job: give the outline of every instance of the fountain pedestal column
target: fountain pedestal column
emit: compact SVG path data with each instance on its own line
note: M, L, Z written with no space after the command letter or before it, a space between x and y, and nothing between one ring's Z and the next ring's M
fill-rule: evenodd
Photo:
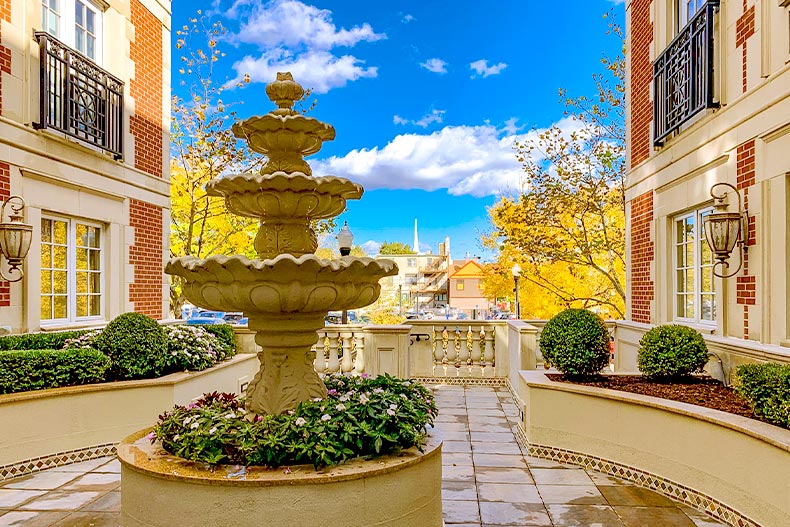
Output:
M264 414L279 414L296 408L300 401L326 397L326 388L315 370L314 364L315 352L312 348L318 339L317 330L324 327L324 313L297 313L293 314L269 314L262 316L249 317L249 328L256 331L255 341L263 350L257 354L262 366L248 388L246 402L247 410L259 415Z

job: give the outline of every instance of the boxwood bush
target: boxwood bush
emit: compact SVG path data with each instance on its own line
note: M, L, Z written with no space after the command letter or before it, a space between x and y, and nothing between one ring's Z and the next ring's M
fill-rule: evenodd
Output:
M50 350L22 350L0 351L0 393L4 394L43 389L95 383L104 381L110 366L110 359L101 352L91 349Z
M114 379L133 379L158 377L166 371L169 362L167 337L164 330L155 319L142 314L129 312L120 315L111 321L103 331L94 340L94 344L98 350L106 354L112 361L111 373Z
M608 364L610 336L602 319L597 315L585 309L568 309L556 315L546 323L540 338L540 348L544 358L564 374L572 377L581 376L588 376L597 374Z
M708 360L708 352L706 344L701 334L692 328L680 325L664 325L652 328L640 339L640 348L638 352L638 366L644 375L653 378L671 378L687 376L693 373L701 372Z
M76 339L92 330L80 330L45 333L35 333L8 335L0 337L0 350L55 350L63 348L67 340Z
M765 363L763 364L748 364L739 366L736 371L737 378L735 385L735 390L752 405L756 415L773 424L790 429L790 364Z

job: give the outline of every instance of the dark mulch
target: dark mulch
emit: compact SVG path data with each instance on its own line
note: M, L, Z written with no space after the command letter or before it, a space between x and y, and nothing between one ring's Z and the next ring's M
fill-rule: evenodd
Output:
M635 375L622 375L600 376L587 380L569 379L560 374L546 374L551 380L556 381L611 389L651 396L697 405L755 419L759 419L754 413L748 402L731 389L723 386L719 381L706 377L694 377L686 381L666 383L650 381L641 376Z

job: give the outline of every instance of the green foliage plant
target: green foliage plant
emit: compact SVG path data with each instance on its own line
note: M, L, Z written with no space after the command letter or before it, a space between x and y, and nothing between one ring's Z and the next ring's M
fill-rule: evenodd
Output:
M201 326L175 325L168 325L163 327L167 336L169 359L168 370L173 371L193 370L198 371L211 367L218 360L220 349L226 346L214 335Z
M706 344L701 334L692 328L680 325L671 324L654 327L642 336L638 353L638 366L641 372L648 377L660 379L668 379L682 377L695 373L701 372L708 360L708 352Z
M112 364L111 371L114 378L119 379L133 379L158 377L165 372L169 363L167 337L163 329L156 320L139 313L125 313L113 319L101 333L93 340L97 349L110 357Z
M757 416L773 424L786 428L790 428L790 364L765 363L761 364L743 364L736 369L735 391L749 401Z
M218 356L217 360L225 360L236 355L237 351L237 345L235 333L232 326L229 324L216 324L203 326L205 330L216 337L219 341Z
M95 349L77 349L55 350L37 349L35 350L22 350L0 351L0 393L4 394L43 389L97 383L105 380L111 363L107 356Z
M49 332L8 335L0 337L0 351L7 350L55 350L63 348L66 342L71 339L76 339L87 333L91 332L91 330L77 330L73 331Z
M391 255L412 254L416 254L413 249L413 248L406 244L401 242L390 242L384 241L381 246L379 250L379 255Z
M608 364L610 336L602 319L590 311L582 309L568 309L556 315L546 323L540 338L540 347L543 357L551 364L564 374L570 377L580 377L596 375Z
M248 416L243 407L243 401L232 394L209 394L188 406L178 406L161 416L150 437L151 441L159 440L167 452L185 459L213 464L233 464L274 467L285 465L312 464L316 467L332 465L357 457L367 458L393 453L412 447L422 448L427 432L437 414L437 409L431 392L418 383L385 375L377 377L342 375L336 374L325 378L329 396L301 403L294 411L282 415Z

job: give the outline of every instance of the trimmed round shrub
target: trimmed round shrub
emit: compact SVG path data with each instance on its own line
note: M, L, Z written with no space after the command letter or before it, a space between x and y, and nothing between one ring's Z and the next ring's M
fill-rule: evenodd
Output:
M692 328L680 325L663 325L651 329L640 339L640 348L638 352L638 366L644 375L655 378L666 378L687 376L693 373L702 371L708 360L708 352L706 344L701 334Z
M214 335L201 326L172 325L163 327L168 338L169 370L174 371L192 370L199 371L212 366L218 359L221 350L225 345Z
M216 324L204 326L204 329L215 336L220 342L220 346L218 350L218 360L223 360L228 359L236 355L237 351L237 346L235 333L232 326L229 324Z
M570 376L586 376L598 374L609 362L609 349L610 336L602 319L597 315L585 309L568 309L554 316L545 326L539 341L542 355L551 364L564 374Z
M139 313L124 313L111 321L98 337L94 338L94 346L110 358L112 362L111 371L114 378L121 379L150 378L159 376L166 371L169 362L167 337L163 329L156 320Z

